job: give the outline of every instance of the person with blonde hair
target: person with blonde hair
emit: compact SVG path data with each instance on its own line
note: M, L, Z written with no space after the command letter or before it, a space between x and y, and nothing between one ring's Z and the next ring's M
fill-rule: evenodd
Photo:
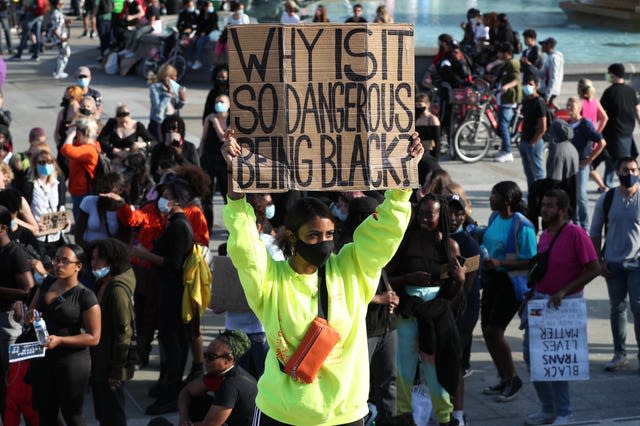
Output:
M385 5L381 5L377 8L376 12L376 16L374 20L374 23L392 23L394 22L393 18L388 11L387 7Z
M177 82L177 71L172 65L167 63L161 66L157 74L149 73L148 78L151 105L148 130L156 141L164 140L161 133L161 124L167 116L176 115L178 111L186 101L186 88Z
M152 136L145 126L139 121L132 118L130 109L126 104L120 103L117 107L115 113L115 117L110 118L102 129L98 137L98 140L109 158L116 158L120 162L131 153L146 149L150 151L151 143L155 142Z
M603 130L608 121L608 115L597 98L595 88L591 80L587 79L580 79L577 88L577 92L581 101L581 113L582 117L590 121L593 125L598 133L602 133ZM590 176L598 186L598 192L604 192L608 189L597 170L597 166L603 161L603 156L598 156L591 164Z

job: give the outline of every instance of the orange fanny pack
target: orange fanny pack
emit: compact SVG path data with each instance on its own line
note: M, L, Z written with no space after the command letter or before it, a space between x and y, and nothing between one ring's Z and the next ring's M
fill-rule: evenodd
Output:
M284 372L295 380L300 380L309 384L313 382L327 357L340 339L340 334L329 326L325 318L317 317L311 323L302 341L293 355L284 367Z

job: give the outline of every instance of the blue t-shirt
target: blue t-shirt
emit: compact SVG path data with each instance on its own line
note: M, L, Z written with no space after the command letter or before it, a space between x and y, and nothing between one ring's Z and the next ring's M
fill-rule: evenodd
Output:
M579 154L579 159L583 160L589 157L592 151L592 144L600 141L604 137L598 132L597 132L592 123L588 120L584 118L578 121L569 123L574 130L574 136L571 142L575 147Z
M492 258L503 260L507 258L507 243L514 215L507 219L497 216L489 225L485 231L483 238L483 244ZM518 259L531 259L537 252L537 244L534 230L532 227L521 224L517 235Z

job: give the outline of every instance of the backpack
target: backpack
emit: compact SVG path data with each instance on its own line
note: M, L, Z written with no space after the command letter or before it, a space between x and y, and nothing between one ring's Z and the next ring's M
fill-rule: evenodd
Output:
M98 151L98 161L94 170L94 175L92 180L89 173L85 171L88 186L90 194L94 194L95 182L105 177L104 176L113 171L111 160L109 159L104 151L99 151L96 146L96 151Z
M605 233L605 237L608 230L608 216L613 200L613 199L615 192L615 188L610 188L607 192L604 199L603 206L604 219Z

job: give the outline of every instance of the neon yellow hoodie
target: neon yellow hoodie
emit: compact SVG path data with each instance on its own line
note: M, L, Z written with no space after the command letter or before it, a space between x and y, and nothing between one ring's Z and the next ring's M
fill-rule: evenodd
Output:
M362 418L368 413L369 368L365 319L367 305L374 295L381 270L397 250L410 218L410 191L387 190L383 204L378 207L377 214L369 217L356 230L353 243L344 246L337 255L331 255L326 267L326 279L329 298L328 322L342 336L322 367L315 382L310 384L295 381L281 371L276 356L284 362L289 359L304 336L309 324L317 315L317 275L300 275L293 270L287 261L274 261L268 254L259 236L252 207L244 200L229 200L223 211L225 225L229 232L228 252L237 270L250 307L263 324L270 348L266 358L264 375L259 380L256 404L260 410L273 419L292 425L332 425L350 423Z

